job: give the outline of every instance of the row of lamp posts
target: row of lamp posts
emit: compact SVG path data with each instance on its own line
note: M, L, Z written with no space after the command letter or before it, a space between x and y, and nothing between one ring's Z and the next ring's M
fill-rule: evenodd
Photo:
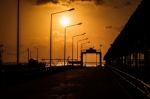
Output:
M76 9L72 8L71 9L58 12L52 13L51 14L50 28L50 68L52 65L52 16L55 14L61 13L74 10ZM76 24L66 26L64 29L64 67L66 64L66 29L73 26L79 25L83 24L81 22ZM73 52L74 48L73 47L74 43L74 39L75 37L84 35L87 33L81 33L83 34L76 35L72 37L72 64L73 66L73 61L74 61L73 57L75 56L73 54L74 50ZM77 41L77 61L78 59L78 45L80 41L83 41L89 39L87 38L80 40ZM89 43L88 41L87 43Z
M19 27L20 19L20 12L19 14L20 10L20 4L19 0L17 0L17 64L19 64L19 58L20 54L19 56L20 48L20 37L19 39L20 33L19 34L20 31ZM53 26L52 25L53 21L52 18L53 20L53 15L61 13L76 10L73 8L70 9L61 11L52 13L51 13L50 17L51 15L50 22L50 52L49 56L50 60L50 66L52 66L52 32ZM78 23L76 24L70 25L65 27L64 34L64 65L65 67L66 52L66 30L69 26L70 27L78 25L81 25L83 23ZM84 34L73 36L72 39L72 62L73 60L73 44L74 42L73 41L74 37L80 36L85 34L87 33L82 33ZM83 40L78 40L80 41L77 41L77 60L78 58L78 42L79 42ZM38 47L37 49L37 60L38 58ZM86 38L87 39L82 39L84 40L88 39Z
M52 21L53 15L65 12L70 11L76 10L73 8L66 10L53 13L51 13L50 26L50 57L49 55L50 59L50 68L52 65L52 27L53 29L52 25ZM64 62L65 62L65 58L64 60ZM63 56L65 57L65 55ZM64 45L65 45L65 44L64 43ZM65 64L65 63L64 63L64 64Z
M66 60L65 62L66 58L66 29L73 26L79 25L83 24L81 22L76 24L70 25L65 27L64 34L64 67L66 62Z
M52 66L52 17L53 17L53 15L55 15L55 14L63 13L63 12L72 11L76 9L72 8L68 10L60 11L60 12L51 13L51 20L50 20L50 68ZM66 29L73 26L80 25L82 24L81 22L80 23L74 24L73 25L69 25L64 28L64 67L66 65ZM72 47L72 53L73 53L73 47ZM73 60L73 54L72 54L72 60ZM73 37L79 36L79 35L77 35ZM72 40L72 44L73 44L73 40ZM81 34L84 35L85 33ZM73 45L72 45L73 46Z

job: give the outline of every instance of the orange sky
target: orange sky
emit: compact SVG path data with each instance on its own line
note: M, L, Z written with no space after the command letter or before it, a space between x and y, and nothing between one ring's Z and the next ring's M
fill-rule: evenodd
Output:
M72 36L77 34L86 33L85 38L88 37L90 42L89 46L99 49L99 45L102 44L102 51L104 56L111 44L117 36L137 6L141 0L131 0L131 4L127 5L125 0L119 0L117 3L117 0L106 0L107 2L101 5L96 5L92 2L75 2L70 4L66 6L59 4L50 4L50 3L39 5L35 5L34 0L21 0L20 7L21 5L20 12L20 53L21 62L27 61L27 48L30 48L32 51L32 57L35 58L36 56L36 49L33 47L37 46L39 49L39 58L49 58L49 41L50 19L50 13L65 10L73 7L76 9L73 11L56 15L53 18L53 58L63 58L63 52L64 28L60 25L59 20L61 16L65 15L69 16L71 20L71 24L75 24L79 22L83 23L82 25L78 26L71 27L67 29L67 56L71 56L71 40ZM5 50L3 58L5 62L15 62L16 58L15 53L16 55L16 0L0 0L0 27L0 44L5 44ZM76 58L76 47L77 37L74 44L75 56ZM79 36L78 39L82 39Z

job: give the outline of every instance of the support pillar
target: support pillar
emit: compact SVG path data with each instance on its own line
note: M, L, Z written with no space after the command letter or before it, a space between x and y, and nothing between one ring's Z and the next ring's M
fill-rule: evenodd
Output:
M81 65L83 68L83 52L81 52Z
M99 56L100 54L100 68L102 65L102 53L100 51Z

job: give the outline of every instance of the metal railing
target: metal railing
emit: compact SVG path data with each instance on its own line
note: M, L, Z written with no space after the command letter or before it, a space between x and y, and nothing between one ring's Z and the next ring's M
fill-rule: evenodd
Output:
M118 69L114 67L111 67L111 70L116 74L120 76L120 77L131 85L143 94L149 98L150 98L150 85L139 79L129 74Z

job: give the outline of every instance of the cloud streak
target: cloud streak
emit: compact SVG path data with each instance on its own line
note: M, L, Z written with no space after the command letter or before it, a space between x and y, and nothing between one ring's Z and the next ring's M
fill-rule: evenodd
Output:
M97 5L101 5L108 6L115 8L119 8L125 6L129 6L133 4L135 3L133 2L142 1L140 0L35 0L36 4L39 5L45 4L48 3L57 4L61 4L65 6L66 5L67 6L73 3L78 2L94 2L96 6Z
M36 4L38 5L47 3L51 2L49 3L57 4L61 2L71 4L71 3L80 1L83 2L91 2L91 1L95 2L95 4L99 5L104 3L105 0L36 0Z
M50 2L55 4L59 3L60 0L36 0L36 4L38 5L48 3Z

